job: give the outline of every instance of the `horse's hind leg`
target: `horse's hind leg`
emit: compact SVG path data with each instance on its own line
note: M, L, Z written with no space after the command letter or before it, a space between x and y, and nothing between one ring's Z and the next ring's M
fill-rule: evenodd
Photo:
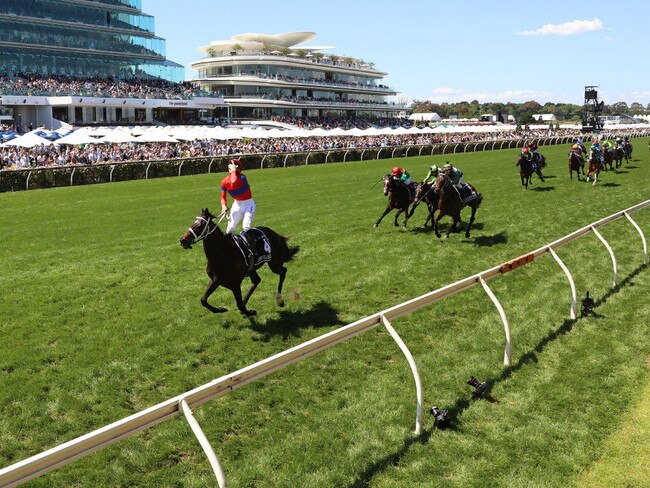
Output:
M242 298L241 290L240 286L234 286L231 290L236 301L238 308L242 315L248 316L252 316L256 315L256 311L254 310L247 309L245 304ZM256 285L251 286L251 290L255 290L254 289ZM249 290L247 297L253 292Z
M227 309L223 307L215 307L208 303L208 299L212 293L216 290L219 285L218 279L213 279L209 284L204 294L201 298L201 304L210 311L214 313L222 313L227 311Z
M470 229L475 219L476 211L477 211L477 207L472 207L471 215L470 220L467 226L465 236L467 238L471 237L470 236Z
M398 209L398 210L395 215L394 224L396 227L399 226L398 219L399 215L403 212L403 209Z
M244 297L243 300L244 305L246 305L249 299L261 281L261 277L259 275L256 271L252 271L249 275L252 283L250 288Z
M270 261L269 266L274 273L279 275L279 281L276 296L276 302L279 307L284 307L285 305L282 295L283 284L286 276L287 269L281 264L273 264Z

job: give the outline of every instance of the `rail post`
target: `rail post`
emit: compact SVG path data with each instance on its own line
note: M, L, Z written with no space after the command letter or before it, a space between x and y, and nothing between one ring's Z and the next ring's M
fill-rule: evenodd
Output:
M185 398L182 398L179 402L179 410L183 412L187 421L205 453L215 474L220 488L227 488L227 483L223 469L207 438L193 415L191 410Z
M405 356L412 371L416 387L416 399L417 403L416 412L416 424L414 433L417 435L421 432L422 417L423 411L423 396L421 382L419 373L413 357L410 351L394 328L383 313L381 316L381 321L397 344L402 352Z
M628 220L635 228L639 234L642 240L643 248L644 264L648 264L648 260L647 243L644 235L641 229L635 221L631 218L627 212L628 211L624 211L623 213Z
M549 245L548 250L566 275L570 285L572 294L572 300L570 312L570 319L576 319L577 315L577 294L575 284L572 276L569 270L553 249Z
M613 251L610 245L598 231L595 226L591 225L590 228L598 238L604 245L608 251L610 255L612 261L613 269L613 283L614 287L618 287L618 281L617 264L615 256Z
M490 298L497 309L501 318L504 327L506 339L506 343L504 355L504 359L503 363L506 367L511 365L511 337L508 319L502 306L497 298L488 286L483 277L479 275L479 279L480 283L487 294Z

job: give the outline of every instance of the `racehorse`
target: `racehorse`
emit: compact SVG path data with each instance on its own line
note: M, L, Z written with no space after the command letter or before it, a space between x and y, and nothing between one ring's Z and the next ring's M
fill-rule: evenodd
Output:
M527 188L522 172L523 172L522 168L526 168L530 165L530 174L527 179L528 184L532 184L532 175L533 173L537 174L541 181L544 182L544 178L542 174L541 169L546 166L545 157L541 153L536 161L530 160L523 154L519 154L516 164L520 167L520 174L522 177L522 184Z
M584 176L584 164L582 160L575 152L571 151L569 154L568 167L569 169L570 179L572 179L572 174L574 170L577 175L577 179L580 180L580 170L582 170Z
M405 216L404 221L404 227L406 227L409 216L410 216L408 211L411 203L411 197L409 189L405 185L400 183L388 173L383 176L383 181L384 185L383 190L384 195L388 197L388 205L383 213L373 226L377 228L383 218L393 209L398 209L395 215L394 225L398 227L398 217L403 211Z
M592 186L596 184L601 169L600 162L597 156L592 151L590 157L588 161L588 168L586 177L586 181L589 181L591 176L595 177Z
M287 269L283 266L298 252L299 247L288 247L286 238L266 227L253 228L239 235L224 234L213 220L214 216L205 207L180 239L181 246L185 249L190 249L192 245L202 240L207 261L207 273L211 281L201 299L201 304L214 313L227 312L226 308L214 306L208 303L208 298L220 285L232 291L239 311L246 316L256 315L256 310L247 309L246 304L261 280L257 270L267 261L271 271L280 276L276 297L276 303L283 308L282 289ZM241 284L246 276L250 277L252 284L246 295L242 299Z
M439 199L437 194L434 190L434 183L425 183L423 182L416 185L415 195L412 207L409 214L409 218L412 216L419 203L423 201L427 205L428 211L428 216L423 225L422 228L426 228L427 224L431 220L433 226L434 214L438 207L438 201Z
M465 237L469 239L471 226L475 219L476 212L482 201L483 196L477 192L475 188L468 184L472 191L478 195L468 203L465 203L458 190L452 184L448 174L441 172L436 179L434 183L434 191L439 194L438 203L438 215L433 221L435 233L437 237L442 237L438 230L438 223L442 217L449 215L452 219L452 224L449 228L445 237L448 238L451 231L455 229L457 224L460 220L460 212L465 206L469 206L472 210L470 220L466 228Z
M525 186L525 189L527 189L531 179L533 172L533 168L532 161L527 158L524 154L520 154L515 164L520 167L519 168L522 186Z
M619 146L618 146L613 149L613 158L615 162L615 168L617 169L621 167L622 165L622 160L623 160L625 156L625 152L623 148Z
M629 141L625 141L623 147L625 154L626 163L627 162L629 162L632 156L633 147L632 145Z
M609 170L613 170L614 153L612 149L604 149L603 154L603 159L604 163L603 166L606 171L608 170L608 166L609 166Z

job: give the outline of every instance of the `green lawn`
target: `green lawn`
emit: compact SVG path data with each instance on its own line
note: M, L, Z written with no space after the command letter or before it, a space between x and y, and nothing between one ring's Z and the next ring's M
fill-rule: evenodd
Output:
M0 194L0 223L4 247L0 280L0 468L14 463L341 326L531 251L591 222L650 198L650 159L646 139L635 139L635 160L617 174L605 173L597 186L568 179L566 146L540 148L549 161L548 180L523 191L514 162L516 150L247 171L257 204L256 225L266 225L289 237L302 250L288 266L284 310L275 305L276 276L262 268L262 282L248 304L259 312L253 321L239 315L230 291L219 289L210 302L230 308L226 314L212 315L198 303L207 283L202 246L183 251L177 241L203 206L218 212L220 174ZM648 328L650 280L639 235L625 219L599 229L615 250L621 286L613 290L611 258L595 235L587 235L557 251L574 276L580 298L588 289L597 302L596 315L569 321L570 289L565 275L549 255L488 283L508 313L513 339L513 366L502 367L504 335L499 315L484 291L478 286L393 322L412 352L422 376L426 409L435 404L452 412L454 428L439 432L427 414L422 437L414 438L415 390L407 362L386 330L378 328L235 391L194 411L214 448L232 487L579 486L626 486L648 480L623 482L607 460L627 445L636 411L647 417L650 345ZM209 464L183 417L176 418L31 482L28 486L206 486L215 484ZM419 208L407 229L393 227L391 215L377 228L371 227L387 203L376 181L395 164L404 165L418 181L430 165L450 159L485 196L470 238L454 233L445 241L418 229L426 214ZM471 401L468 377L489 381L499 402ZM648 457L647 429L637 448L624 451L632 466L641 466ZM632 215L650 239L650 208Z

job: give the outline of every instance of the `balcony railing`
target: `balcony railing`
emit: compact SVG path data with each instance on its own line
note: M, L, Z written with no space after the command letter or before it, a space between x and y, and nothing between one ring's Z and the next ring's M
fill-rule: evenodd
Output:
M315 79L305 79L290 77L279 75L272 75L260 72L256 73L248 73L245 72L241 73L221 74L206 76L199 79L202 81L208 81L215 80L217 81L228 78L251 78L293 85L297 84L305 86L311 86L309 85L331 88L365 90L390 93L396 93L393 88L383 85L368 85L361 83L345 82L339 81L331 82Z

